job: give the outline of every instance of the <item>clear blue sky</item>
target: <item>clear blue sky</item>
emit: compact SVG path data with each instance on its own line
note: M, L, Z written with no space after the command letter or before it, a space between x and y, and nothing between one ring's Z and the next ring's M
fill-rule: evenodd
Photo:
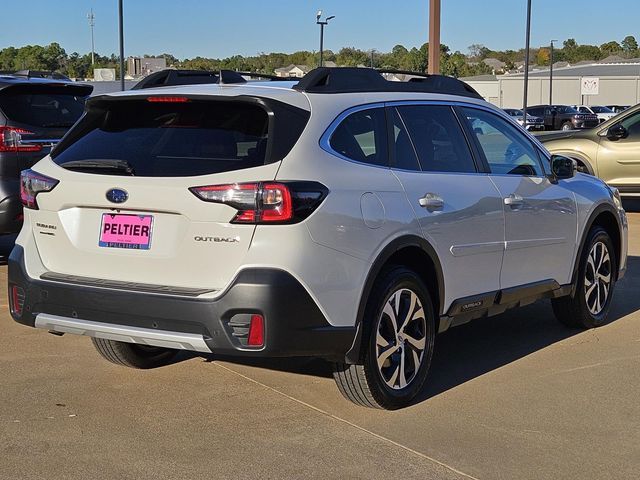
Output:
M343 46L389 51L396 43L417 47L427 40L428 0L124 0L125 20L125 55L171 53L180 58L200 56L223 57L235 54L254 55L260 52L310 50L318 49L318 30L314 24L317 8L336 16L327 29L326 48L337 50ZM86 15L92 7L96 16L96 51L104 55L117 52L117 0L24 0L2 2L0 18L0 47L57 42L69 53L90 51L90 36ZM600 44L613 39L620 41L628 34L640 37L640 0L619 0L609 3L598 0L587 0L562 2L555 0L533 0L532 46L547 44L550 39L574 38L580 43ZM468 45L479 43L495 49L518 49L524 46L525 0L442 0L442 42L466 54Z

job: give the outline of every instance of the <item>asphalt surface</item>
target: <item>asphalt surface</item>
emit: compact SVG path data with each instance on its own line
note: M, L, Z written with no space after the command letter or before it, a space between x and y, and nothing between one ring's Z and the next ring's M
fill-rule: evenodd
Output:
M414 406L394 413L364 409L344 401L335 387L326 363L310 360L286 360L252 365L234 363L213 357L183 356L174 365L151 371L136 371L111 365L99 357L87 338L67 335L61 338L13 323L6 309L6 266L0 269L0 479L305 478L534 479L636 479L640 466L640 213L631 213L629 273L617 286L609 325L590 331L570 330L555 322L548 302L542 302L493 318L459 327L439 336L428 386Z

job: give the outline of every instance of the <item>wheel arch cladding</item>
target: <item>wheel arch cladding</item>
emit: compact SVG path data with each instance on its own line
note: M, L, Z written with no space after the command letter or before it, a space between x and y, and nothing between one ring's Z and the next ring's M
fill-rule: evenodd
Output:
M357 330L352 347L347 353L346 358L347 363L358 363L362 360L361 355L361 345L364 332L363 325L365 311L369 295L377 278L384 268L391 265L402 265L416 272L425 283L434 303L433 308L435 313L436 331L438 331L440 315L442 315L445 288L442 268L435 250L427 241L420 237L413 235L406 235L393 240L384 248L373 263L367 276L361 296L357 313L356 326Z
M616 262L615 275L617 279L622 246L621 228L618 217L613 207L608 204L601 204L594 209L589 217L582 232L579 247L574 264L572 284L575 284L579 267L588 233L595 226L599 226L605 229L611 238L615 249Z

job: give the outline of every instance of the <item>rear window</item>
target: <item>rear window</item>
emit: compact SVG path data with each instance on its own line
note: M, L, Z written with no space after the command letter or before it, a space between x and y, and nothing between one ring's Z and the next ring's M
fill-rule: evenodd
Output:
M14 122L40 127L70 127L79 119L83 112L85 98L72 95L51 93L13 93L9 90L0 94L0 109L8 119Z
M210 174L253 167L267 163L267 149L269 137L269 118L264 108L252 103L217 101L212 102L192 101L181 103L152 103L142 99L130 101L110 101L90 109L89 113L70 136L74 139L53 152L54 161L65 168L93 173L116 174L157 177L162 176L190 176Z

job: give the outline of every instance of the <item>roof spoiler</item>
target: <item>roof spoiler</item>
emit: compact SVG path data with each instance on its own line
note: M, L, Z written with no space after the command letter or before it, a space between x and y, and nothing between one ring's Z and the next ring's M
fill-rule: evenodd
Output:
M335 93L384 92L406 92L447 94L482 99L481 95L474 89L464 82L455 78L441 75L431 75L423 73L399 70L346 67L321 67L313 70L303 77L293 88L301 92L330 94Z
M20 77L31 78L43 78L57 80L63 80L70 81L70 78L60 73L53 71L31 70L22 70L11 73L11 75Z

